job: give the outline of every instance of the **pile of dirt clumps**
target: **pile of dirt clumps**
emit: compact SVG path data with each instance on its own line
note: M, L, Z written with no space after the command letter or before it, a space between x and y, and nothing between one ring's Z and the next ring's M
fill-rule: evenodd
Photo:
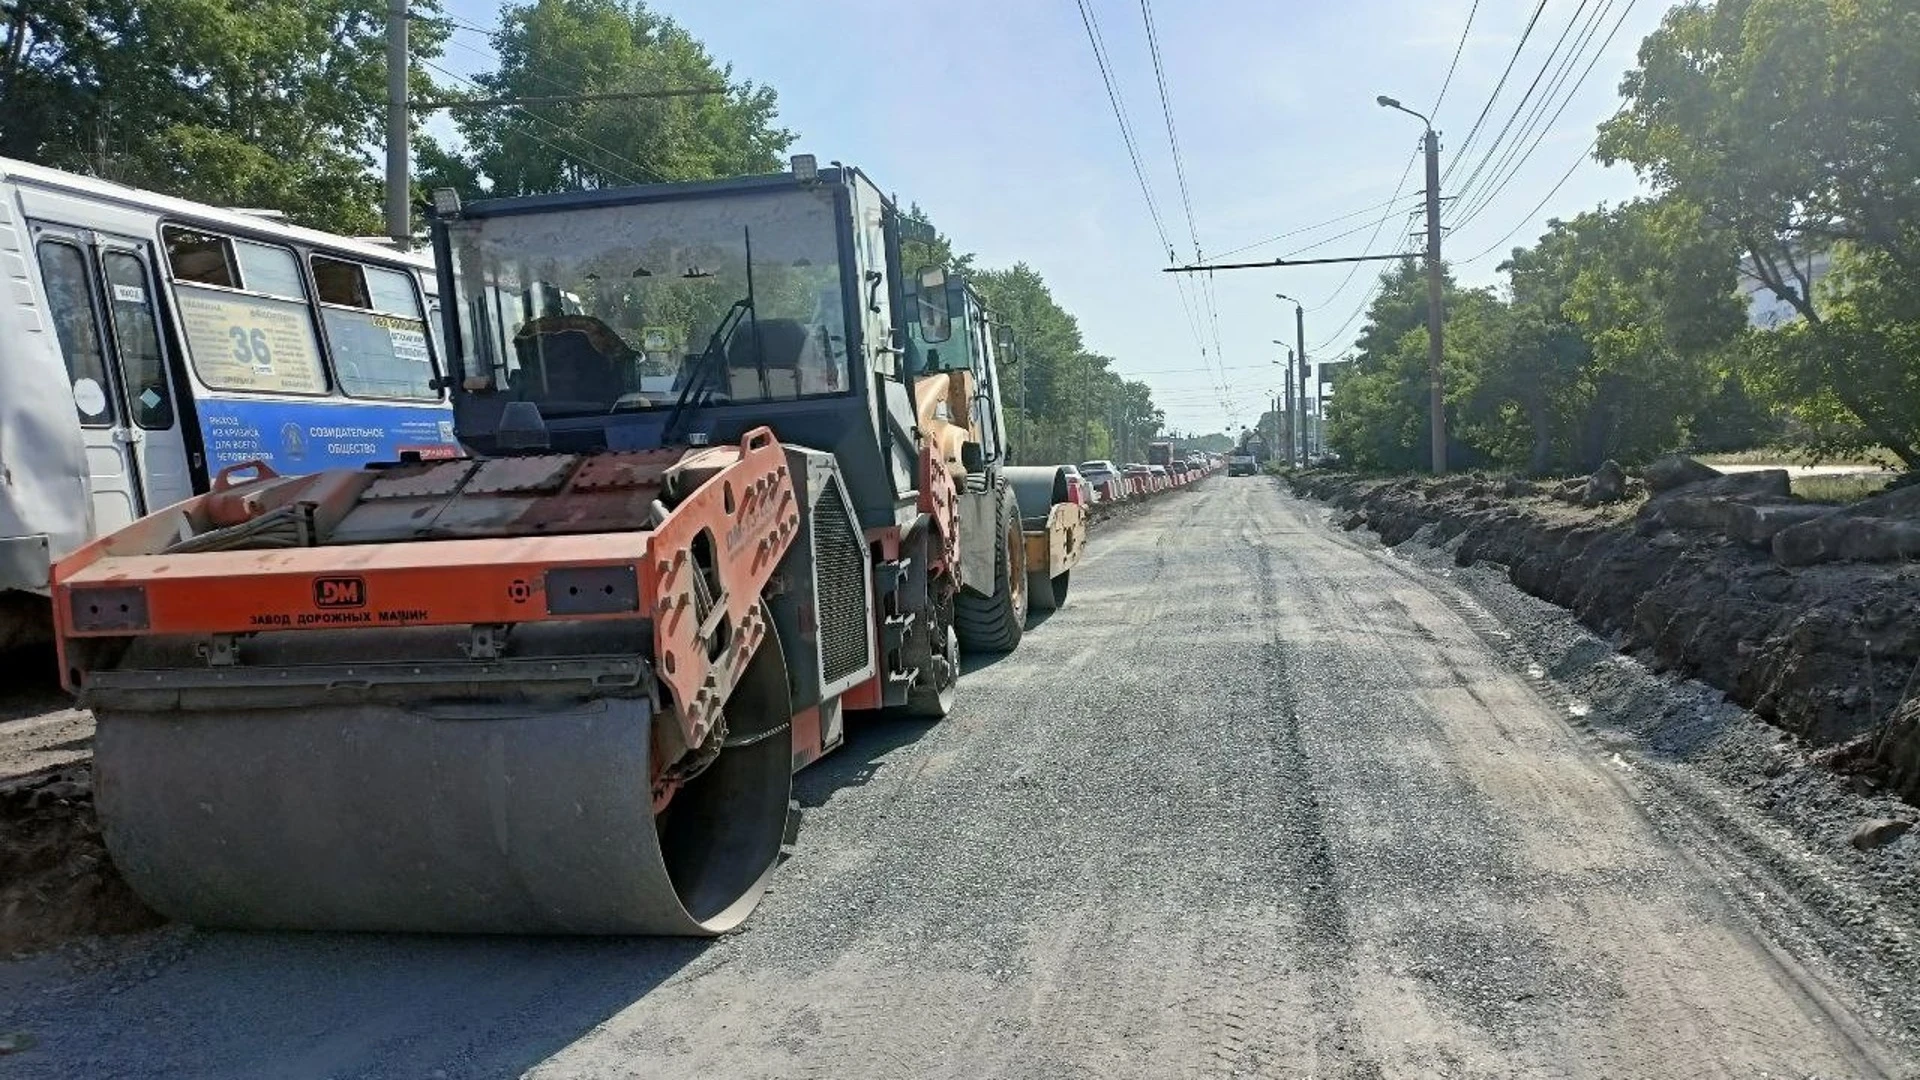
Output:
M37 949L78 935L124 933L161 925L163 919L140 902L111 865L93 810L90 765L81 762L58 765L0 780L0 955Z
M1290 481L1295 490L1345 509L1345 528L1369 527L1391 546L1403 543L1423 528L1463 566L1482 561L1503 565L1515 586L1565 608L1628 651L1644 652L1655 667L1706 682L1771 723L1825 750L1832 767L1920 802L1920 612L1920 565L1901 560L1902 544L1862 542L1861 535L1900 536L1920 517L1920 501L1909 487L1843 509L1794 500L1782 471L1721 476L1699 463L1668 463L1647 472L1647 497L1597 506L1570 505L1561 492L1480 475L1384 480L1337 474L1301 474Z

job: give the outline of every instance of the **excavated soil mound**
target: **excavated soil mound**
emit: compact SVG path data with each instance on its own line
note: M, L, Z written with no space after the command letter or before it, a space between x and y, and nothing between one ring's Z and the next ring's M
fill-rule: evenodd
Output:
M163 920L136 898L110 864L93 810L90 766L83 762L53 766L0 780L0 955L39 948L76 935L131 932L159 925Z
M1920 565L1902 561L1785 565L1763 539L1700 524L1683 528L1685 516L1644 500L1594 507L1569 505L1524 482L1477 476L1380 480L1337 474L1304 474L1289 479L1295 490L1348 511L1338 522L1348 529L1367 527L1393 546L1420 535L1449 549L1462 567L1482 560L1504 566L1516 587L1571 611L1585 624L1660 668L1705 681L1769 722L1825 750L1832 767L1920 802L1920 712L1912 704L1920 682Z

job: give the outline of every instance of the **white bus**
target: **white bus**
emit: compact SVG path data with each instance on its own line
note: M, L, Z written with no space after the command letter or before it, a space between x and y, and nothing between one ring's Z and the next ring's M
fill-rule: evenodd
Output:
M0 157L0 650L44 632L49 565L89 539L202 491L225 469L260 460L284 475L418 455L457 455L449 404L439 376L436 288L430 257L288 225L264 215L198 204Z

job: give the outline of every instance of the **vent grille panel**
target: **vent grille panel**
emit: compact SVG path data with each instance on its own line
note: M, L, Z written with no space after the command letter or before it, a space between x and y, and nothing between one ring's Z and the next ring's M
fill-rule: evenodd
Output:
M826 482L812 517L813 542L816 564L816 609L824 682L832 683L866 667L870 659L868 647L869 615L866 603L867 560L862 536L848 516L837 479Z

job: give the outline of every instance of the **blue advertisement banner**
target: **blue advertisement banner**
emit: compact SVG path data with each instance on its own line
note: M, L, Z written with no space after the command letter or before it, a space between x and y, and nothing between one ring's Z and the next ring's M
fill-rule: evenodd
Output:
M354 468L370 462L398 460L406 450L428 458L458 456L460 450L455 439L451 408L445 405L402 405L325 400L303 401L209 398L196 402L210 475L235 464L261 459L281 475L295 475L335 468Z

